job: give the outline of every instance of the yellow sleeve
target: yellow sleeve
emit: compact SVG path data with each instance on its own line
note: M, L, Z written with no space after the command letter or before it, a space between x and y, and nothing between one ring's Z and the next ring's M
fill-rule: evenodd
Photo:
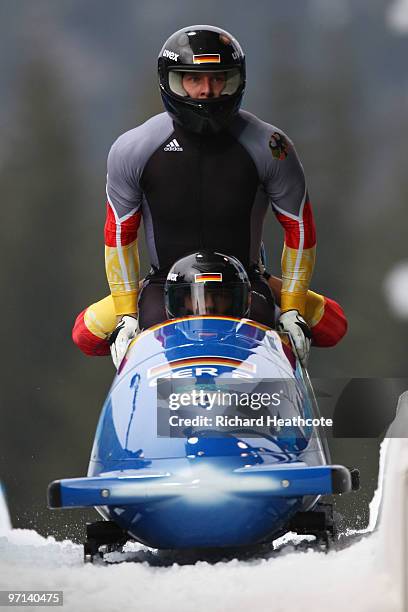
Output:
M137 304L139 281L139 259L137 235L141 217L141 212L135 212L121 220L114 213L108 202L107 209L107 216L105 226L105 268L116 315L128 314L137 312Z

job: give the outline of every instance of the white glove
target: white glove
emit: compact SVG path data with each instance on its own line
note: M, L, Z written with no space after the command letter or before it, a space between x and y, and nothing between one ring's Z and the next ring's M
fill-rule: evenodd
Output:
M306 367L310 349L312 335L309 326L297 310L290 310L281 314L278 321L277 326L278 331L289 334L290 337L297 356L304 367Z
M138 321L136 318L126 315L125 314L110 336L109 341L112 359L117 369L118 369L122 360L126 353L128 346L132 339L136 336L138 328Z

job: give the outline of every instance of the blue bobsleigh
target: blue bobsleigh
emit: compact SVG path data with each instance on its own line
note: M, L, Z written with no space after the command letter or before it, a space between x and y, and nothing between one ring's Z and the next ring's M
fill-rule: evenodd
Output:
M317 407L306 372L290 358L287 344L276 332L252 321L217 316L176 319L154 327L142 333L132 342L115 378L103 408L96 433L87 477L54 481L48 487L49 508L95 507L104 519L88 526L85 555L91 559L102 550L113 550L131 539L157 549L240 547L271 541L286 532L311 533L325 540L335 532L330 513L318 503L321 495L349 492L356 485L354 476L346 467L330 464ZM259 403L262 392L270 405ZM224 395L233 400L225 405Z

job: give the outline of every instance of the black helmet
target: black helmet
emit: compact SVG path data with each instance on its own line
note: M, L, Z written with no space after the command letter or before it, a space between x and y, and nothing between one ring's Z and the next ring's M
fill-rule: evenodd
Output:
M240 106L245 87L245 57L239 43L227 32L217 27L205 25L198 25L184 28L171 35L164 45L159 55L158 62L159 83L162 98L166 110L175 121L187 129L199 133L216 133L223 129L238 111ZM219 97L194 99L188 96L182 85L183 72L225 72L225 85Z
M196 315L220 315L241 318L248 316L250 301L250 284L246 271L242 265L236 258L212 251L201 251L187 256L179 260L173 265L168 274L165 286L165 305L168 318L173 318Z

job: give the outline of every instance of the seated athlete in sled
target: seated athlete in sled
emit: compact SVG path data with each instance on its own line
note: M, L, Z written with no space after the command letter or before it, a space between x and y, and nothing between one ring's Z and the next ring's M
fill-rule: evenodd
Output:
M142 320L148 318L155 325L167 319L196 315L216 315L249 318L273 329L280 314L280 298L281 280L265 272L261 279L258 274L256 281L251 283L243 266L233 257L210 251L201 251L187 256L177 261L170 270L166 279L164 293L162 283L159 287L154 305L155 312L148 317L142 316ZM126 316L122 319L123 326L129 330L124 339L126 346L119 349L121 356L116 352L115 339L117 335L117 320L111 295L83 310L78 316L73 329L73 341L87 355L108 355L111 349L115 365L118 367L128 344L138 331L143 330L132 317ZM310 330L310 341L313 346L328 347L336 345L346 333L347 323L343 310L338 303L327 297L309 290L307 294L305 320ZM139 311L144 309L143 291L145 286L143 282L139 300ZM149 282L150 291L154 283ZM304 327L299 331L305 333ZM149 307L153 304L150 298Z

